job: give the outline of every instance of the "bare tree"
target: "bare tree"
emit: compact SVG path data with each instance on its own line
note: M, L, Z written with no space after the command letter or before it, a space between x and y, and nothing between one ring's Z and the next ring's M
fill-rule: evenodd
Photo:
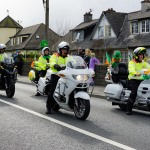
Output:
M61 21L57 22L59 21L56 22L56 27L55 32L60 35L62 36L66 35L69 31L70 30L74 28L74 26L69 22L71 21L63 21L65 20Z

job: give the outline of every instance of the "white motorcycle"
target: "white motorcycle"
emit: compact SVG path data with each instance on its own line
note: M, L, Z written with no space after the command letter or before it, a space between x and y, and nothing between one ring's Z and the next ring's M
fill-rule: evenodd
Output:
M58 76L60 76L60 79L59 79L55 90L53 96L57 104L54 106L53 110L57 111L61 108L70 111L74 111L74 113L77 119L81 120L85 120L88 116L90 112L90 97L88 92L89 86L89 79L94 75L94 71L89 69L88 68L86 64L82 58L78 56L69 56L67 60L66 66L65 70L62 70L58 72Z
M40 77L37 84L35 81L35 75L36 77L35 72L34 70L30 70L28 77L29 75L29 78L33 84L37 87L37 91L38 95L36 96L43 95L48 95L48 93L50 86L49 81L50 83L51 73L51 69L47 69L47 71L45 77Z
M128 77L126 73L124 74L123 72L124 76L117 76L117 81L116 83L108 84L105 89L104 91L105 95L106 96L108 101L112 102L112 105L118 105L122 110L126 110L126 105L128 101L131 92L132 91L128 90L128 81L127 79ZM143 69L145 70L141 70L141 74L145 80L141 82L141 83L138 88L137 93L136 101L135 102L133 108L146 111L150 111L150 71ZM115 74L113 74L112 75L115 79Z

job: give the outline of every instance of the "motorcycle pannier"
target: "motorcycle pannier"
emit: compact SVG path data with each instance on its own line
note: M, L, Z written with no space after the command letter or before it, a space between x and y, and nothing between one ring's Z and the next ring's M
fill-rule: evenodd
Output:
M116 84L108 84L105 89L104 92L105 96L108 97L115 99L120 99L121 93L123 90L123 89L122 85Z

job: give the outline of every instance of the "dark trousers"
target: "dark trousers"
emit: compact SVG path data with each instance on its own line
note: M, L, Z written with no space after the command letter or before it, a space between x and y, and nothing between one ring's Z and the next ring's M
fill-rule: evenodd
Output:
M44 77L46 74L46 70L39 70L41 71L36 71L36 76L35 81L38 81L40 77Z
M140 84L143 80L141 80L131 79L129 82L129 90L131 90L130 97L129 96L129 101L127 103L127 110L130 110L131 111L133 107L134 103L136 99L137 93L138 88Z
M53 97L53 94L57 85L57 83L60 77L54 74L51 75L50 85L50 89L48 95L46 107L49 109L52 109L55 105L56 103Z

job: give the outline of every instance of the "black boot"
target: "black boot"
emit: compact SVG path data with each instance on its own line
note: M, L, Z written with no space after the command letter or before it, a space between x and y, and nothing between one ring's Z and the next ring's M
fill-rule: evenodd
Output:
M52 113L50 108L47 108L46 113L47 114L51 114Z
M126 113L128 115L132 115L133 102L132 99L129 99L128 104L127 102Z
M34 95L36 96L40 96L40 93L38 92Z
M127 109L126 111L126 115L132 115L132 109Z

